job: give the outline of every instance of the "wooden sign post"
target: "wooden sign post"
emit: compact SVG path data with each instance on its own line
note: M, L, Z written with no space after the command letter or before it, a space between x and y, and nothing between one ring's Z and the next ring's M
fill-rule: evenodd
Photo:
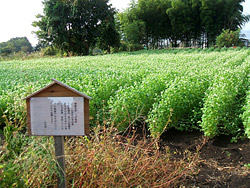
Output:
M30 95L25 98L27 107L27 118L28 132L30 136L54 136L55 146L55 153L58 164L58 169L60 173L58 177L58 187L63 188L67 186L66 180L65 165L64 142L64 136L81 136L89 134L89 100L92 98L54 79L52 79L54 82L39 90Z
M54 136L55 155L58 163L57 166L57 167L59 171L59 176L57 176L57 183L59 188L65 188L67 187L66 174L65 162L64 143L64 137L62 136Z

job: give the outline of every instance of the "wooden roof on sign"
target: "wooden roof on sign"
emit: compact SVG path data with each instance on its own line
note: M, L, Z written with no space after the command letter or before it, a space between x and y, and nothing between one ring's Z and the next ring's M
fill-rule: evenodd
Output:
M54 87L57 85L58 85L66 89L67 90L68 90L75 94L75 95L83 97L89 100L93 99L92 98L88 96L87 95L80 92L73 88L68 86L61 82L55 79L52 79L53 83L52 83L37 91L31 94L25 98L23 99L26 100L32 97L39 96L40 98L39 94L40 96L40 93L44 92L49 89L49 88Z

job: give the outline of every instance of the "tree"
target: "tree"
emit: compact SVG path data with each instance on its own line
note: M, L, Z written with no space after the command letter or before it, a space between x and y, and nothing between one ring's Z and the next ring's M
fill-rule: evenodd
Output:
M120 38L119 34L116 30L115 28L115 24L112 22L108 22L110 23L103 24L103 25L100 30L101 32L100 38L99 36L98 39L98 47L99 47L104 50L106 50L109 54L111 50L110 49L111 47L115 47L120 45Z
M169 0L138 0L138 15L139 19L143 21L145 23L146 33L146 40L147 46L149 42L150 44L153 48L158 48L159 46L159 41L162 39L166 39L170 37L171 35L171 22L167 14L166 13L167 9L171 7L171 1Z
M122 32L125 39L126 40L133 44L142 44L156 48L159 46L159 41L162 39L166 39L170 36L171 30L171 26L170 21L165 11L170 7L171 2L168 0L139 0L138 2L132 1L129 8L126 9L123 13L119 13L118 17L120 21L121 27Z
M15 37L17 38L13 38L6 42L0 43L0 54L3 55L7 55L12 53L21 52L28 53L32 52L32 46L28 39L25 37Z
M246 0L201 0L202 5L201 8L201 19L203 30L206 36L207 40L207 46L211 45L209 44L214 44L217 36L221 33L222 29L226 29L235 30L242 27L245 23L249 21L249 15L243 15L243 6L240 4Z
M223 29L222 33L216 38L216 45L219 47L226 47L239 46L243 45L243 43L240 38L240 30L232 31L228 29L226 30Z
M243 8L241 4L246 0L140 0L136 1L132 1L130 7L123 12L119 14L119 18L121 26L122 36L131 43L137 43L149 45L154 48L158 47L162 40L172 41L174 46L178 46L177 41L185 44L185 46L198 45L207 46L214 45L217 37L221 32L224 29L236 30L244 25L249 19L249 15L243 15Z
M246 1L244 0L228 0L224 2L227 3L223 6L226 6L223 17L224 17L224 29L237 30L238 28L242 28L243 24L249 21L250 16L248 15L243 15L243 8L242 3Z
M177 40L184 42L185 46L190 46L191 42L195 42L199 40L201 35L201 26L200 13L200 9L201 5L200 0L175 0L177 1L172 1L170 9L169 7L166 12L171 22L172 31L171 36L173 43L174 46L177 47Z
M171 21L172 31L172 36L171 36L174 41L174 47L177 47L177 40L183 41L187 41L186 42L191 39L191 32L193 28L190 27L190 26L192 22L191 16L192 14L192 10L187 2L180 0L175 0L177 1L172 1L171 8L167 9L167 11L166 11Z
M108 28L108 29L113 36L115 32L115 27L111 26L114 25L114 18L115 10L108 4L108 0L44 0L44 15L38 15L39 21L33 22L33 26L39 27L39 31L35 32L37 35L39 40L44 43L48 45L52 45L59 49L68 53L72 53L78 55L88 55L90 47L94 47L98 41L98 37L103 38L102 34L107 35L104 37L113 37L104 32L104 28ZM117 43L112 40L106 40L107 45L111 46ZM117 40L117 36L115 39Z
M117 18L119 20L120 28L120 33L122 40L126 41L133 44L142 44L145 37L145 22L138 17L138 12L137 3L134 1L132 1L129 8L127 8L124 12L120 13L118 13Z
M136 13L132 11L136 10L127 9L125 12L121 13L118 14L118 18L120 22L121 27L120 27L122 34L121 33L123 41L127 41L133 44L142 44L142 42L145 36L145 23L137 17Z

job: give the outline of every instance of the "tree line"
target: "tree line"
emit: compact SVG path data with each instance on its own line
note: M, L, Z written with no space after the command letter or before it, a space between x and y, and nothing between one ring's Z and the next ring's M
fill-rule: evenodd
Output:
M187 47L191 46L208 47L215 44L216 38L222 31L228 29L234 31L242 27L245 23L249 21L249 15L243 15L243 8L242 4L245 0L140 0L132 2L129 7L123 12L118 14L120 24L120 28L123 39L134 43L146 45L149 48L157 48L163 45L169 45L176 47L180 44Z
M44 15L38 15L39 20L32 24L40 28L36 33L41 43L48 45L53 45L64 51L78 55L88 55L89 49L97 47L109 51L111 47L116 48L120 46L120 41L126 41L127 43L155 49L166 45L176 47L180 44L187 47L190 46L207 47L215 44L216 38L222 31L227 29L235 31L243 26L249 19L249 15L243 15L243 8L242 4L245 0L136 0L132 0L129 7L123 12L117 13L108 0L44 0Z
M31 24L39 29L35 32L40 43L36 46L35 50L42 48L48 48L47 54L53 54L55 49L61 53L68 55L88 55L90 51L97 48L108 52L112 49L116 51L142 49L143 47L149 49L155 49L168 46L177 47L181 45L185 47L195 46L198 47L207 47L215 45L216 39L223 31L227 31L230 39L231 34L228 31L236 31L249 21L250 15L243 15L243 8L242 3L246 0L131 0L130 6L122 12L117 12L107 0L44 0L43 3L44 8L43 13L36 16L38 19ZM0 44L0 55L21 51L28 52L32 51L31 45L25 37L21 38L14 38L7 42ZM225 40L221 37L220 40Z

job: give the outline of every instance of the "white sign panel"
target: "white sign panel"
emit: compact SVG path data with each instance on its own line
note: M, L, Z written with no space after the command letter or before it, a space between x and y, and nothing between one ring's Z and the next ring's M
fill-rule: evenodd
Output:
M77 136L84 135L84 101L83 97L35 97L30 99L31 128L31 135L40 135L61 136L73 136L73 135Z

